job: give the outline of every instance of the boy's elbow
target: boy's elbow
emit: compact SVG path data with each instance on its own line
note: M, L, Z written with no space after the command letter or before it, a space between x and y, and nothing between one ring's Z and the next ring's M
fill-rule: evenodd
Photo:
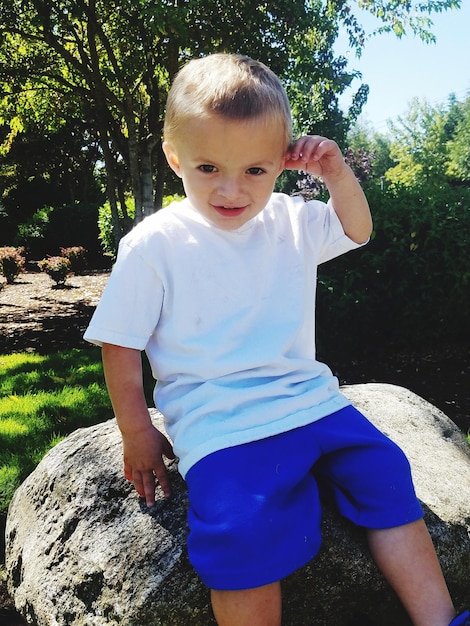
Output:
M357 243L366 243L370 238L373 232L373 223L371 219L368 225L364 230L364 231L361 235L361 240Z
M346 231L346 235L353 241L358 244L362 244L367 243L373 231L373 225L372 220L368 220L368 221L362 224L358 224L353 228L350 229L350 232Z

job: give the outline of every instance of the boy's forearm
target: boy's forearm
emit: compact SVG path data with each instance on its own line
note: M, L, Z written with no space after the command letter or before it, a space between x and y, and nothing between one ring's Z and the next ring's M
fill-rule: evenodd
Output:
M133 483L140 496L145 498L149 507L155 503L155 478L157 479L166 498L170 496L171 490L169 479L162 456L174 458L171 445L164 435L153 426L148 409L143 388L141 354L139 350L133 350L109 344L103 344L102 355L107 386L123 441L124 476Z
M337 144L333 141L324 137L316 135L310 136L306 135L295 141L286 154L284 165L286 169L297 169L322 178L328 188L332 204L342 224L344 233L357 243L365 243L372 232L372 221L368 203L363 191L350 167L346 164Z
M106 383L118 424L123 435L137 432L149 428L151 423L143 388L141 352L137 350L122 347L110 344L103 344L102 354Z
M325 179L325 183L329 191L332 204L342 224L344 231L348 237L357 243L363 243L367 241L372 231L372 220L368 202L364 193L351 168L346 163L344 169L340 175L330 180Z

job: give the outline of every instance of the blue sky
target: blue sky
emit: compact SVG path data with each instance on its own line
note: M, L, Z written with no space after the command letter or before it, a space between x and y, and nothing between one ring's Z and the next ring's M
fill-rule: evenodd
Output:
M363 111L363 119L380 132L387 132L387 119L395 120L407 111L409 102L415 97L435 105L446 103L449 95L454 92L460 101L470 94L470 0L462 0L460 9L436 14L430 17L434 23L432 30L437 40L435 44L426 44L411 34L398 39L394 35L388 34L378 35L367 42L362 55L359 59L345 49L345 40L339 40L338 51L348 55L349 67L362 72L362 81L368 84L370 88L368 101ZM373 18L363 21L372 26ZM340 102L345 103L349 100L347 94ZM355 81L356 88L360 83Z

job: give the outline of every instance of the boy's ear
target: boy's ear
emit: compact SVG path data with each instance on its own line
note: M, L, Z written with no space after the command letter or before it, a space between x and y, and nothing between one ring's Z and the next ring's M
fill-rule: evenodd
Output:
M171 168L176 174L177 176L181 177L181 171L179 161L174 146L167 141L163 141L162 148L166 157L168 163Z

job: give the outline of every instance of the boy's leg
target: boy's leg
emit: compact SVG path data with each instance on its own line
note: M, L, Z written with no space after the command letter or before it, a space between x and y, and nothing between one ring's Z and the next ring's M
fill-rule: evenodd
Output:
M326 482L341 513L356 524L369 529L369 541L372 553L379 567L398 595L415 626L448 626L455 614L454 608L430 537L422 518L422 512L415 494L409 463L402 450L382 434L352 406L318 422L324 434L331 433L331 441L335 441L335 448L318 463L315 470Z
M211 591L212 607L218 626L281 626L281 592L280 583L276 582L265 586L251 589L234 591Z
M399 597L415 626L448 626L455 615L455 611L430 537L423 519L395 528L368 531L369 544L375 561L388 581Z

